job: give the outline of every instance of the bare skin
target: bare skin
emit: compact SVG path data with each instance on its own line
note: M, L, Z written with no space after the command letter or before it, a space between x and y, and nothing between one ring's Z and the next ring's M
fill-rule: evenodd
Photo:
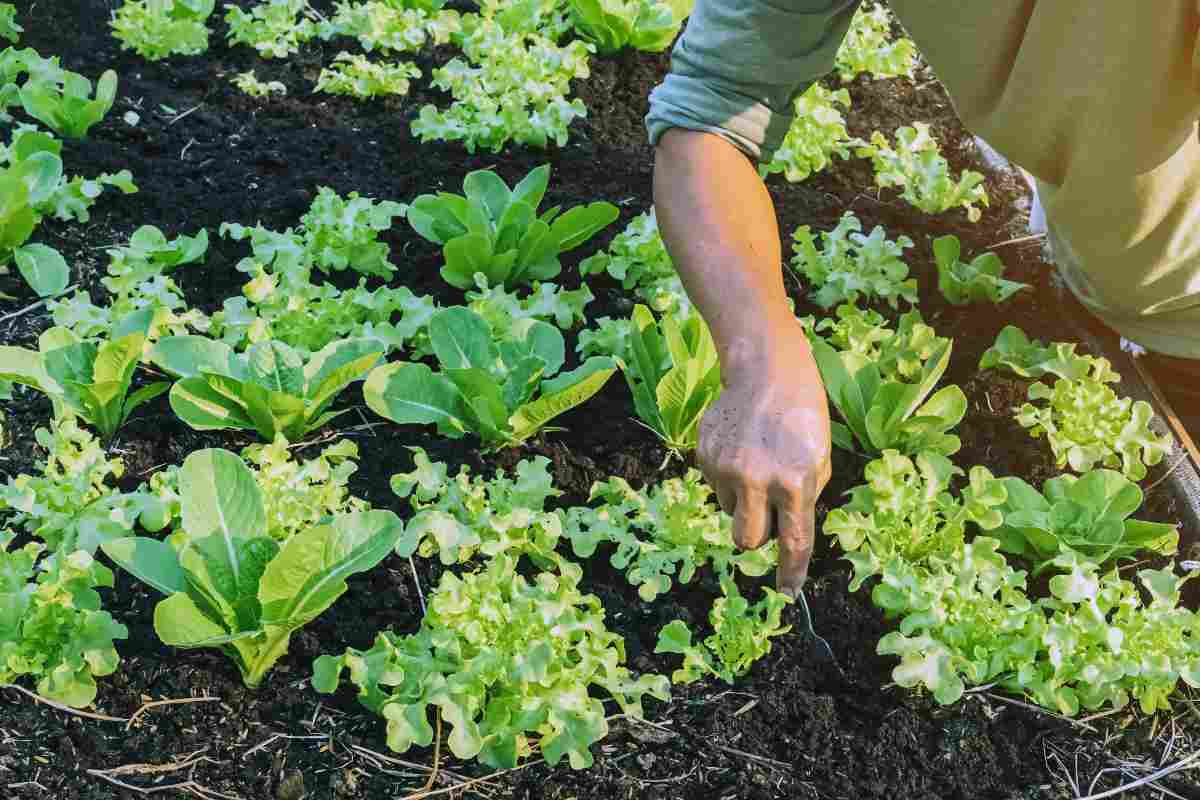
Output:
M825 392L805 335L786 302L778 226L773 203L753 165L738 149L717 135L671 128L658 142L654 179L655 206L663 239L691 298L711 328L719 352L724 390L702 419L697 460L724 510L734 515L734 540L741 549L759 548L774 534L779 539L781 556L776 585L794 598L806 580L814 537L816 499L830 478L830 420Z

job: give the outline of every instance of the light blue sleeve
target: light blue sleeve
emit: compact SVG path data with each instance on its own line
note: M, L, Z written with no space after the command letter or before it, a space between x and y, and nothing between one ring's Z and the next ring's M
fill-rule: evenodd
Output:
M699 0L672 54L670 74L652 91L646 123L651 143L655 145L663 133L672 127L711 132L722 136L753 158L767 160L781 143L793 119L793 100L832 69L834 60L860 0Z

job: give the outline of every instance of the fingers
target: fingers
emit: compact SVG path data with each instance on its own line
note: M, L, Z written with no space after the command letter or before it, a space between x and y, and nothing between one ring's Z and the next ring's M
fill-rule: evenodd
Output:
M766 493L759 490L743 486L738 492L734 514L732 535L735 543L740 549L757 549L767 542L771 531L771 516L770 507Z
M813 502L799 499L795 495L774 505L780 551L776 582L778 590L794 599L800 593L806 580L812 554L815 530L815 507Z

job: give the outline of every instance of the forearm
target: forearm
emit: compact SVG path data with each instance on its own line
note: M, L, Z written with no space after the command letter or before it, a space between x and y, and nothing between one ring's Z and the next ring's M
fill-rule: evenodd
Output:
M655 206L663 239L692 301L697 305L712 331L725 370L738 370L744 364L752 370L771 360L778 333L795 324L783 283L778 225L772 200L751 162L730 143L715 135L673 128L663 135L657 147L654 181Z

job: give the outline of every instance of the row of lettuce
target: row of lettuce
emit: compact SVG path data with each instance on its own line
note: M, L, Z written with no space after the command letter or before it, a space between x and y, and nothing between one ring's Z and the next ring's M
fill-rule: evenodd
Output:
M732 544L731 525L696 472L638 491L620 479L597 483L586 506L561 507L544 457L487 478L450 470L415 449L413 471L393 476L394 508L373 508L348 492L357 447L346 439L305 460L292 451L350 406L337 398L360 380L366 405L390 421L476 438L486 450L520 444L623 372L638 417L678 453L695 448L699 418L721 390L712 336L688 302L650 212L636 218L605 249L580 261L580 289L557 286L562 254L581 246L617 219L608 203L541 210L550 172L543 166L511 188L491 172L471 173L459 194L424 195L407 205L322 190L294 230L226 224L218 234L247 243L244 291L212 314L188 307L172 275L206 260L208 232L170 238L149 225L110 251L103 305L82 292L45 291L55 324L33 349L0 346L0 393L35 390L49 396L55 420L36 435L47 456L37 475L17 475L0 488L10 529L0 536L0 684L27 677L42 695L79 707L96 701L96 679L117 670L125 628L103 609L99 593L114 577L98 553L163 595L154 612L155 632L169 646L220 648L255 688L287 650L289 640L387 556L437 558L447 566L415 633L382 632L371 650L319 657L313 668L313 687L333 692L345 675L366 707L384 716L393 749L431 744L435 717L447 722L454 755L508 767L532 752L582 768L607 727L602 689L628 714L640 714L644 697L667 699L670 684L714 676L732 682L769 651L789 600L767 588L747 599L736 577L766 575L777 559L774 547L740 554ZM916 311L918 288L903 259L913 242L862 227L849 213L832 231L796 230L791 265L831 316L803 320L836 414L835 445L868 457L864 482L824 523L853 566L852 590L869 584L873 601L898 623L878 652L899 657L897 684L924 687L941 703L955 702L967 686L996 684L1066 714L1136 700L1147 713L1166 707L1180 679L1200 685L1200 616L1179 605L1182 578L1170 569L1142 569L1131 582L1116 565L1135 554L1175 552L1176 527L1133 519L1144 498L1137 483L1172 447L1150 428L1151 409L1112 391L1119 378L1106 361L1006 328L979 365L1030 380L1029 401L1014 414L1072 472L1036 486L952 463L968 401L959 386L939 387L953 349ZM672 677L632 674L597 597L582 593L579 561L604 553L647 603L707 572L720 588L703 639L678 620L659 632L657 651L683 657ZM118 489L124 466L105 449L134 410L164 393L178 417L193 428L254 430L262 440L239 453L199 450L131 492ZM380 235L401 218L444 252L443 278L465 301L449 308L389 282L398 272ZM77 194L92 203L99 192L62 177L54 137L22 125L5 151L6 164L40 175L21 251L40 216ZM933 242L939 289L949 303L1001 302L1028 287L1005 279L1000 259L985 253L965 263L957 238ZM933 213L962 203L919 203L926 185L954 197L954 182L929 182L932 149L922 145L897 161L912 203ZM591 280L615 280L642 301L627 318L587 318ZM363 274L357 286L340 290L319 276L350 269ZM1048 596L1032 596L1023 567L1050 576ZM920 124L897 132L897 143L930 140ZM910 306L894 324L871 308ZM577 331L572 354L562 332Z

